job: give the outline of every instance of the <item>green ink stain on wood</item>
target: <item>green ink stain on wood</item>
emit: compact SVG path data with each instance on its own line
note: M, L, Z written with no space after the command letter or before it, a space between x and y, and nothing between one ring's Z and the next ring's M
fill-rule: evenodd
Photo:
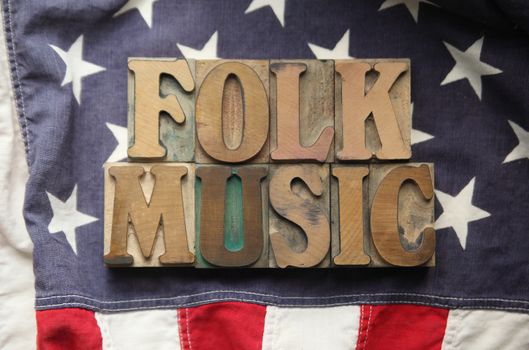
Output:
M200 237L201 201L202 189L201 180L198 176L195 179L195 248L196 266L211 266L203 257L201 253L200 246Z
M232 169L232 176L227 179L225 194L224 225L224 245L228 251L238 251L242 249L244 245L244 227L243 212L242 189L242 181L236 174L236 169ZM195 183L195 229L196 227L195 251L197 266L208 267L214 267L202 257L200 248L201 216L202 183L200 178L196 176ZM208 213L203 214L208 216Z
M242 181L236 174L236 170L232 170L233 175L227 179L225 199L224 224L224 246L230 251L238 251L242 249L244 244L244 231L242 197Z

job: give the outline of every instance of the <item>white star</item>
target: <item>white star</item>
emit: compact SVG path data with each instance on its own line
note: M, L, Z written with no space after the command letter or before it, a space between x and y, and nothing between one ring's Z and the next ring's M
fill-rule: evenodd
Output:
M379 11L385 10L386 9L400 4L404 4L405 5L415 21L416 22L418 22L419 8L420 2L435 6L439 6L427 0L387 0L382 3L382 4L378 10Z
M286 0L253 0L250 4L248 8L246 9L245 14L252 12L263 7L270 6L282 26L284 27L284 22L285 4Z
M508 121L511 127L516 135L518 139L519 143L507 156L503 162L503 164L509 162L516 160L525 158L529 159L529 132L525 130L517 124L511 121Z
M412 145L426 141L427 141L434 138L434 136L429 134L425 132L420 131L416 129L412 129L411 132L411 145ZM412 116L412 120L413 118L414 105L412 102L410 105L410 113Z
M75 228L94 222L99 219L82 213L77 210L77 184L73 190L69 198L64 202L59 199L48 192L46 192L53 212L53 216L51 221L48 226L48 229L51 234L63 232L74 253L77 254L76 239Z
M463 79L467 79L480 100L482 95L482 76L491 75L502 73L502 71L481 61L480 58L484 37L482 37L475 42L464 52L445 42L443 42L456 62L456 64L441 83L441 86Z
M310 48L318 60L319 59L342 59L353 58L349 54L349 35L350 31L348 29L339 41L338 41L333 49L328 49L308 42Z
M422 142L427 141L434 138L434 136L424 132L420 131L416 129L412 129L411 132L411 145L417 144Z
M182 53L186 59L215 59L219 58L217 55L217 46L218 32L216 31L210 38L207 42L203 47L203 48L199 50L191 48L187 46L182 45L178 43L176 44L178 48Z
M128 0L126 4L119 9L112 17L116 17L128 11L132 10L137 9L150 29L152 27L153 11L153 4L158 0Z
M106 125L113 135L117 142L117 145L112 153L109 157L106 162L116 162L127 158L128 136L127 128L117 125L109 123L106 123Z
M74 96L78 103L80 104L80 100L82 88L81 82L82 78L105 70L105 68L83 60L83 36L81 34L68 50L67 52L53 45L49 45L60 57L66 65L66 71L61 86L63 86L71 82Z
M436 195L443 209L443 213L437 220L435 223L435 227L437 230L449 227L453 228L464 251L466 247L468 228L468 223L485 218L490 216L491 214L471 204L474 190L475 178L473 178L463 189L459 194L454 197L438 190L435 190Z

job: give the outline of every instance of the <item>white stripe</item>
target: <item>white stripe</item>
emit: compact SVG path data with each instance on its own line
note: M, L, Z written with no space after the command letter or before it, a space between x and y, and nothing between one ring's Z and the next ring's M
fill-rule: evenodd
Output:
M26 182L28 178L28 172L24 148L16 110L14 103L12 85L10 78L3 14L11 12L11 1L4 1L0 6L0 162L0 282L0 349L8 350L19 349L30 350L36 348L36 326L34 306L35 293L32 257L33 245L28 234L23 216L23 208ZM10 15L10 24L13 20L13 16Z
M143 350L147 349L166 350L181 350L180 343L178 322L176 310L152 310L150 311L142 311L111 313L96 313L95 316L100 329L103 340L103 350Z
M476 310L464 310L456 309L449 312L442 350L494 350L498 349L509 350L529 349L529 315L525 314L500 311Z
M308 350L313 349L354 350L357 342L360 314L360 306L348 306L321 308L281 308L269 306L266 312L262 350L295 350L299 349Z

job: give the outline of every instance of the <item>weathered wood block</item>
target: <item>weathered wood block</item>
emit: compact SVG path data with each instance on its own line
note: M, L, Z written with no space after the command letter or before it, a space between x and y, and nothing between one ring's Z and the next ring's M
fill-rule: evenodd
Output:
M337 161L353 161L374 159L383 160L410 159L411 155L410 64L409 59L373 59L369 60L335 60L335 112L335 152Z
M221 162L230 163L269 163L269 107L268 102L269 80L269 60L197 60L196 65L196 78L198 94L196 104L196 159L197 163L217 163Z
M104 253L107 266L149 267L194 264L194 240L195 236L194 217L195 198L194 194L195 176L194 165L186 163L107 163L104 167L105 194L104 203Z
M173 59L165 58L129 58L128 83L128 124L129 146L128 155L131 160L144 161L189 162L194 160L195 140L195 107L194 60Z
M233 167L221 165L204 165L197 168L196 190L196 267L268 267L268 165L252 165L237 167Z
M312 164L284 165L274 164L270 166L269 185L270 207L269 213L270 251L270 267L328 267L330 263L330 222L329 197L330 193L329 184L329 164Z
M272 60L270 67L270 125L271 157L272 161L293 161L334 162L334 157L334 64L333 60Z
M368 205L369 193L369 167L366 165L333 165L331 167L332 172L331 183L331 227L332 231L331 250L332 264L335 266L347 266L358 265L367 266L370 262L370 258L366 253L369 247L369 209Z
M406 163L402 164L370 164L369 187L370 225L371 238L369 242L369 254L371 258L371 266L435 266L434 196L434 168L432 163Z

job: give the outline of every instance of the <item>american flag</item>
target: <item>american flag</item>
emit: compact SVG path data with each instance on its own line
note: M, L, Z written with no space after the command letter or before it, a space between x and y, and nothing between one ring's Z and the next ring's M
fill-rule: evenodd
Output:
M488 1L364 0L360 1L288 0L95 0L91 1L29 0L22 2L3 0L2 6L11 78L29 169L24 206L25 223L33 242L38 338L41 349L115 349L120 348L191 349L529 349L529 42L529 5L522 0ZM125 160L127 144L127 57L246 58L411 58L413 115L413 161L435 163L437 251L435 269L361 269L281 270L107 269L103 263L103 163Z

